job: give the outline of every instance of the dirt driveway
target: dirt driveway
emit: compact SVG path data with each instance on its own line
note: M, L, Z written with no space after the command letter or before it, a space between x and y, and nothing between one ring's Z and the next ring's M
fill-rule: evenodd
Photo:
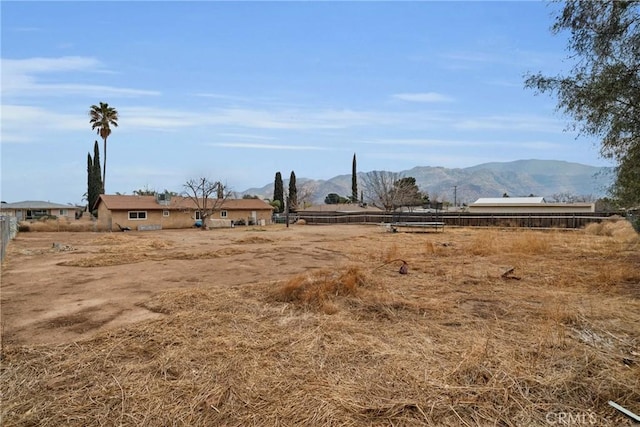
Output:
M8 254L2 267L1 288L2 339L4 343L23 344L58 343L86 338L98 331L137 321L162 316L143 308L140 304L158 292L178 288L229 286L272 281L310 269L341 264L345 259L339 248L347 242L365 245L372 234L386 234L379 226L340 226L336 233L327 233L327 227L293 226L289 228L275 225L261 228L244 227L220 230L169 230L119 233L65 232L40 232L22 233L8 246Z

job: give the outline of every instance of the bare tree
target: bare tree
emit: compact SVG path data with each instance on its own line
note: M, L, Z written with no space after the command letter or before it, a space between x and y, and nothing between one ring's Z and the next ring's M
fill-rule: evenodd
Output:
M203 177L195 179L191 179L184 184L184 195L195 203L199 218L196 219L201 220L203 230L208 228L207 224L207 220L216 210L220 209L226 199L230 196L231 192L219 181L212 181L206 178Z
M370 203L388 212L393 211L400 207L406 207L411 209L424 203L424 196L417 186L415 178L411 177L403 177L397 173L384 171L372 171L363 175L363 182L365 189L365 196Z
M398 193L394 190L395 184L400 178L399 174L394 172L382 171L372 171L363 175L363 179L365 198L373 205L388 212L393 211L398 206L397 199Z
M318 186L316 182L312 181L306 181L298 185L297 194L297 201L298 207L303 209L313 204L313 198L316 192Z
M577 195L567 192L563 192L561 193L557 193L552 195L550 201L556 203L573 203L586 202L588 203L595 202L595 197L592 195Z

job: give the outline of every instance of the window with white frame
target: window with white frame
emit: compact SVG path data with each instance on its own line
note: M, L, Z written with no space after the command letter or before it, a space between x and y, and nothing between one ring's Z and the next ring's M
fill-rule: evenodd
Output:
M227 216L227 211L225 210L221 210L220 213L221 218L226 218Z
M197 220L201 220L201 212L199 211L195 211L195 219Z
M163 210L163 217L169 217L170 215L170 211L168 210Z
M59 215L62 216L66 216L67 214L67 210L65 209L60 209L59 211Z
M130 211L129 210L128 215L129 220L146 220L147 218L147 212L145 211Z

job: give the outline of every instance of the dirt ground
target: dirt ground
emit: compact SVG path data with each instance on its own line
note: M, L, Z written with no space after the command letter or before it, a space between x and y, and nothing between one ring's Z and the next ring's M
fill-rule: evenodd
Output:
M134 426L291 425L542 426L572 420L586 425L631 426L631 421L608 404L610 400L640 413L640 240L626 220L577 231L480 228L446 228L443 232L391 233L380 225L274 226L208 230L166 230L142 232L22 232L10 243L1 276L2 350L0 354L0 391L3 426L74 425ZM407 262L409 274L398 274L403 261Z
M87 338L99 331L162 316L139 305L162 290L199 287L209 289L219 286L231 286L275 280L312 269L341 264L348 260L341 249L346 242L361 239L385 232L380 226L342 226L329 232L327 227L287 227L274 225L262 228L243 227L211 230L173 230L115 233L100 233L84 232L72 233L42 232L22 233L10 243L1 278L2 343L27 344L56 344Z

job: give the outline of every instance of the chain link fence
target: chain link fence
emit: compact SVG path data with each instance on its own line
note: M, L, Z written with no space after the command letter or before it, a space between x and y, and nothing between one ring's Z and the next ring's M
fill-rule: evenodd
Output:
M4 261L4 259L6 252L6 248L10 240L16 236L18 229L18 225L17 218L12 216L6 216L2 215L4 216L0 216L0 230L1 236L0 257L0 261Z

